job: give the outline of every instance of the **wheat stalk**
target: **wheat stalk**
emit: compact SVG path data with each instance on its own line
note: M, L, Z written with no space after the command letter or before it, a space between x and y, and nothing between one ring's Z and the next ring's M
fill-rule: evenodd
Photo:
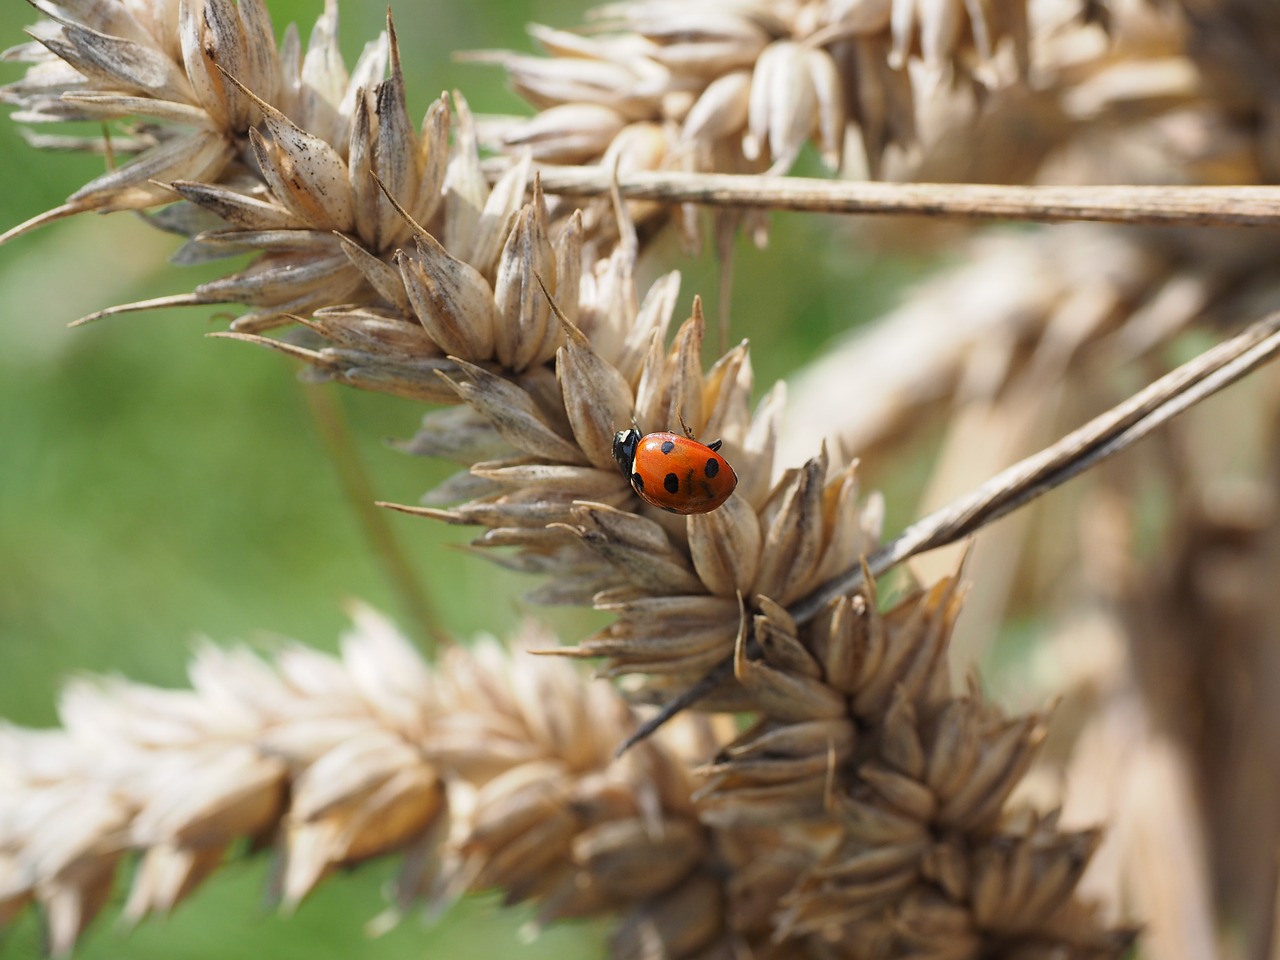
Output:
M542 165L537 168L544 190L571 197L607 196L614 184L624 198L659 202L842 214L914 215L957 218L965 220L1014 219L1049 223L1079 221L1149 225L1234 226L1273 227L1280 223L1280 188L1261 186L1012 186L1008 185L854 182L693 172L640 171L614 174L599 167L557 167Z

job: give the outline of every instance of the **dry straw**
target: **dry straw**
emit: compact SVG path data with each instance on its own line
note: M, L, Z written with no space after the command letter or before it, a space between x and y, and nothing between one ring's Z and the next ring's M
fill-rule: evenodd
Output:
M57 731L3 730L0 747L0 923L38 907L55 953L68 953L102 906L119 865L140 856L125 912L132 920L170 910L221 865L232 842L274 847L282 861L274 896L293 906L336 868L401 853L390 915L481 889L536 903L540 919L612 915L617 957L1117 958L1131 947L1134 919L1076 889L1103 835L1015 797L1050 729L1047 710L1012 717L953 671L947 654L965 590L951 574L881 605L873 578L916 553L958 540L1110 455L1271 357L1280 344L1272 313L1083 428L880 547L882 501L861 493L854 461L816 442L798 467L779 459L783 386L752 405L753 371L745 342L704 368L701 301L677 324L678 272L640 289L638 255L674 208L689 241L703 229L695 203L716 207L712 230L722 254L743 224L762 238L764 221L743 207L1194 224L1273 224L1277 201L1270 189L961 187L780 181L811 140L833 171L924 171L954 155L957 134L939 116L1053 115L1083 143L1139 100L1181 107L1208 93L1142 59L1178 49L1162 23L1090 2L859 0L610 4L584 33L534 28L548 56L488 52L538 112L530 119L474 118L460 93L411 115L391 21L349 72L336 52L337 9L329 2L305 47L292 26L278 43L262 0L50 0L30 42L7 52L30 69L3 91L22 122L139 118L110 148L131 159L2 239L76 212L157 209L166 227L189 236L179 258L188 262L253 251L249 267L178 297L108 308L84 319L161 306L239 303L249 307L222 335L296 357L311 376L433 404L409 451L454 460L465 469L406 512L482 529L473 551L542 577L535 600L593 606L613 616L607 627L569 647L532 625L509 644L449 649L429 665L380 617L362 609L336 660L290 645L263 661L241 650L202 649L191 666L191 691L163 692L118 680L68 686ZM629 424L720 437L740 479L736 494L715 512L676 518L640 503L614 465L611 438ZM1099 21L1109 20L1148 82L1143 96L1116 83ZM637 706L700 707L650 737ZM590 659L611 684L538 653ZM481 162L481 142L507 151L499 164ZM109 144L73 137L65 146L106 150Z

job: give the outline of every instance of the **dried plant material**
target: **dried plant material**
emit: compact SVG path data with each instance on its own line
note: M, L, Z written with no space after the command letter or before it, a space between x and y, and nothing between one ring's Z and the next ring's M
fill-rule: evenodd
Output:
M1212 21L1208 4L1161 21L1114 5L1115 46L1103 46L1098 5L1045 1L1046 17L1015 0L842 0L684 5L657 0L611 4L590 35L534 28L550 56L495 55L540 114L524 122L475 121L462 97L441 98L413 123L392 25L349 74L336 55L330 7L305 54L294 30L277 46L261 2L45 4L37 41L9 54L33 68L5 93L28 119L142 118L124 146L138 157L11 234L82 209L144 209L182 197L152 221L190 238L179 258L192 263L247 249L251 266L184 295L104 310L238 302L251 307L228 335L302 360L312 376L458 408L428 413L407 450L451 458L466 469L405 511L481 528L471 550L542 578L535 600L593 606L615 619L569 648L531 629L537 651L591 659L626 692L582 680L565 660L511 656L488 644L427 667L385 623L365 612L338 660L287 647L270 662L203 649L188 691L163 694L123 682L71 688L59 732L5 731L0 750L0 922L41 907L53 949L67 952L107 898L116 866L141 854L124 912L131 920L172 909L216 869L233 841L274 842L283 858L273 895L292 907L336 868L404 851L394 911L484 888L535 906L539 923L570 916L616 916L613 953L630 957L1120 957L1133 941L1127 918L1085 902L1080 879L1100 844L1099 823L1062 826L1054 809L1030 810L1017 795L1050 729L1047 712L1009 717L972 683L957 693L948 657L963 592L951 576L880 607L872 578L912 554L958 539L1104 458L1265 360L1279 347L1275 314L877 550L882 504L861 496L854 467L814 437L784 458L780 385L752 408L753 371L745 343L704 367L705 318L698 298L675 330L679 275L638 285L639 221L679 205L688 240L697 239L691 204L719 205L713 234L723 255L750 206L1157 223L1275 223L1276 197L1265 188L1169 186L1188 181L1231 184L1265 168L1274 107L1266 78L1230 85L1215 45L1179 31ZM1000 242L999 275L947 288L951 336L908 356L880 367L918 373L923 392L896 391L906 380L844 376L879 395L850 404L874 441L932 399L1017 402L1031 384L1068 383L1085 352L1111 335L1116 358L1143 356L1200 314L1272 310L1250 301L1269 284L1266 243L1152 239L1148 232L1089 256L1041 251L1027 235ZM718 511L676 519L639 501L611 457L617 429L674 430L681 425L722 447L741 482ZM1008 179L1111 180L1077 158L1132 133L1134 156L1167 151L1148 188L820 185L755 176L787 171L812 143L832 170L863 154L869 170L1016 171ZM1135 764L1133 782L1165 809L1130 834L1141 867L1159 830L1191 823L1185 762ZM1194 901L1183 946L1210 942L1203 856L1190 829L1176 849L1190 881L1144 885L1157 920ZM697 698L703 708L749 713L742 728L690 716L617 759L614 750ZM1224 621L1240 609L1229 576L1191 575ZM1254 946L1267 938L1255 878L1244 928ZM1227 863L1250 864L1236 833L1219 824ZM1214 814L1225 820L1232 771L1217 770ZM497 138L517 157L482 164L477 144ZM668 710L639 728L627 700ZM533 161L600 165L600 169L534 171ZM603 198L576 213L566 195ZM994 351L976 356L992 329L1002 333ZM955 319L986 312L990 327Z
M256 101L223 79L215 63L233 71L248 88L271 101L287 86L269 14L262 0L217 0L194 5L163 0L154 4L128 2L109 6L54 2L40 6L48 18L32 29L37 41L10 50L8 59L32 64L26 77L3 88L4 101L18 105L16 120L39 123L112 119L133 115L164 122L150 126L150 137L127 165L100 176L72 194L62 206L8 231L2 239L12 238L33 227L79 212L146 208L172 199L165 183L181 179L216 183L236 172L238 144L261 118ZM337 11L331 4L320 18L313 37L333 42ZM301 103L320 95L310 86L290 93Z
M799 678L831 700L830 717L814 721L776 710L739 737L692 720L616 759L613 748L635 725L631 710L612 688L583 679L562 660L526 657L528 646L549 647L554 638L529 625L510 652L489 641L447 651L438 666L428 667L384 619L362 608L338 659L286 645L268 663L242 649L203 648L191 668L192 690L163 692L121 681L70 686L61 706L63 728L40 732L9 728L0 739L0 851L13 866L3 889L7 920L33 901L44 906L54 949L65 954L102 905L118 864L141 853L125 912L132 919L172 909L220 866L231 841L274 838L285 861L274 894L291 907L338 867L404 850L407 855L393 888L395 915L425 898L438 904L470 890L500 889L507 901L533 900L540 924L564 917L615 915L612 955L691 957L741 944L808 957L816 942L859 944L865 919L834 940L838 928L871 911L885 918L876 935L901 944L963 928L955 956L1010 955L1018 943L1042 943L1091 956L1118 956L1126 935L1099 927L1072 895L1097 836L1057 832L1053 818L1005 820L1001 808L1040 730L1037 718L1009 721L976 694L950 698L944 659L927 653L945 642L959 600L949 580L881 614L865 607L859 635L884 637L912 652L841 672L829 651L860 648L830 642L843 617L801 633L775 604L753 626L778 691ZM871 727L843 707L886 673L903 679L882 724ZM938 682L912 683L912 671L922 656L941 671ZM760 912L743 910L753 889L777 892ZM714 761L692 770L687 746L717 751ZM825 663L805 648L825 633ZM840 673L858 678L842 689L825 685Z
M957 184L851 182L726 174L641 171L618 176L618 189L627 198L738 207L756 207L829 213L928 214L973 219L1016 219L1050 222L1073 221L1121 222L1129 224L1227 226L1276 226L1280 221L1280 191L1270 186L1083 186L1075 187ZM583 197L607 194L611 188L610 175L594 166L547 169L542 172L545 189L559 194Z
M1007 718L973 689L961 697L953 694L944 650L960 604L954 579L879 611L863 597L841 598L811 624L797 625L779 608L754 622L756 644L763 654L745 685L766 715L698 771L705 781L697 796L704 821L731 835L788 826L788 867L770 881L782 894L775 917L778 936L820 946L820 955L863 957L872 947L893 956L927 944L949 956L966 957L1044 947L1071 956L1119 956L1133 939L1130 931L1103 929L1071 895L1097 843L1097 834L1059 832L1055 819L1012 814L1005 807L1045 734L1042 717ZM746 870L750 847L743 847L738 869Z
M550 56L540 59L512 52L488 51L470 57L503 65L514 89L540 111L534 118L490 124L495 139L508 149L534 144L542 159L563 164L595 164L626 170L685 169L706 172L787 172L808 142L816 142L829 169L842 169L847 127L860 128L871 168L877 169L889 145L910 146L917 97L927 97L930 84L912 79L905 63L918 60L937 70L952 69L996 87L1014 81L977 65L990 62L1003 39L1017 46L1015 58L1025 69L1028 39L1024 0L978 4L949 0L921 4L914 0L871 0L867 2L730 2L692 7L667 0L634 0L606 5L593 14L592 32L578 35L535 25L530 31ZM643 127L665 141L660 147L643 144L630 133Z
M624 762L613 762L613 746L631 725L629 708L605 686L584 684L564 662L512 659L491 642L470 653L455 648L438 669L429 668L385 620L362 609L338 660L297 647L283 647L270 665L245 651L203 648L191 668L191 691L160 691L118 681L69 686L60 706L65 727L57 731L4 730L0 768L7 789L0 801L0 850L4 851L6 921L32 902L43 906L53 951L65 955L105 902L116 869L132 851L143 854L125 909L131 920L172 909L222 864L231 841L275 838L285 862L276 893L290 906L337 867L425 845L440 848L438 874L417 874L412 856L397 882L397 903L498 885L512 898L545 900L543 920L646 904L678 887L706 856L706 836L693 814L690 785L676 756L656 743ZM452 825L448 838L439 830L447 809ZM548 642L531 632L519 644Z

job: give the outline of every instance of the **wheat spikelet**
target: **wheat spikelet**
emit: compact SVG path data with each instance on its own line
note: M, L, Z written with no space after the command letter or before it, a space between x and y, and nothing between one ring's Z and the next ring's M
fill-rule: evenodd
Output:
M6 233L8 238L49 220L88 210L142 209L172 200L168 182L184 179L215 183L236 181L246 173L249 131L262 120L257 102L242 89L226 82L218 66L234 73L249 89L279 105L291 118L345 152L358 90L384 71L387 53L385 39L368 47L350 80L336 48L337 8L331 1L318 21L304 55L296 26L290 25L278 47L270 16L262 1L182 4L172 0L130 0L116 3L47 3L40 8L48 16L31 29L33 40L5 52L5 60L32 64L24 78L3 88L3 100L18 106L16 120L37 123L142 117L128 141L113 143L68 137L64 145L133 155L132 162L84 185L60 207Z
M504 51L472 55L504 65L513 88L540 110L535 118L490 124L492 135L506 147L530 147L538 159L559 163L619 162L626 169L650 169L671 165L691 169L742 172L790 169L808 140L815 140L829 169L842 168L847 127L859 133L872 169L878 168L889 145L908 146L914 138L917 84L903 67L909 59L974 80L1005 39L1012 41L1014 61L1025 70L1028 40L1026 4L1017 1L986 4L889 2L736 2L690 5L653 0L609 4L595 12L588 35L534 26L530 31L550 56L545 59ZM984 76L988 85L1000 85L994 71Z
M6 921L37 903L46 918L53 952L66 953L102 906L116 869L134 853L141 855L124 911L132 920L170 911L225 861L229 846L242 839L274 844L282 861L274 896L294 905L336 868L395 853L404 855L392 896L398 913L424 898L440 903L469 890L500 889L508 901L534 900L542 923L565 917L615 915L614 956L693 957L757 948L775 956L863 956L928 944L960 925L966 935L948 939L947 955L964 957L1052 948L1071 956L1116 956L1128 937L1097 926L1071 894L1097 838L1057 832L1052 816L1006 820L1001 812L1041 736L1041 718L1006 719L976 693L950 697L943 653L959 601L954 580L906 598L883 616L859 597L836 604L813 635L825 641L820 661L807 651L780 609L753 624L765 660L741 666L744 685L758 697L763 719L743 735L691 719L615 760L614 749L635 723L630 709L610 686L584 680L564 662L523 654L553 639L531 625L507 650L488 640L471 650L453 649L430 668L383 618L361 608L337 659L290 644L265 661L245 650L203 646L192 663L190 691L164 691L119 680L81 681L63 692L59 731L3 730L0 848ZM710 752L717 759L695 771L691 761Z

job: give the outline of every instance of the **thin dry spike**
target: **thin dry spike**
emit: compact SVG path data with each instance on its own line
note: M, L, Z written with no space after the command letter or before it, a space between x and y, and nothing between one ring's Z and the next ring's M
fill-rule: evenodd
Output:
M259 335L234 331L220 331L207 334L208 338L233 340L260 345L311 364L323 367L332 367L334 362L320 353L291 343Z
M87 315L69 323L68 327L79 327L106 317L121 314L181 306L209 305L215 301L208 301L192 293L167 296L110 307Z
M109 170L114 170L116 167L116 161L110 128L106 123L101 124L103 136L104 162Z
M433 508L402 504L386 501L374 501L374 506L391 510L411 515L437 518L449 512Z
M300 129L278 109L257 95L220 63L214 59L213 63L222 74L228 80L266 114L272 116L287 123L296 129Z
M417 236L421 237L430 235L426 229L419 224L391 193L377 173L370 170L369 175L375 182L387 200L401 217L411 228Z
M574 330L578 329L575 325L564 313L549 290L540 272L535 269L533 274L547 301L553 313L565 326Z
M17 225L0 235L0 245L45 225L91 209L89 205L83 202L69 202L39 214Z

